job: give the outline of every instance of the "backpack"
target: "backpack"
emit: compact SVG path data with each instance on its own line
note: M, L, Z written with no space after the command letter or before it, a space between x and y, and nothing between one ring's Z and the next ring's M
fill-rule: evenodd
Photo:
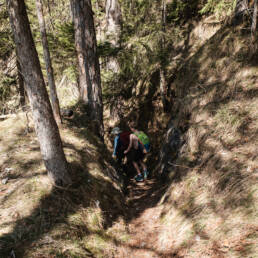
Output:
M148 153L150 150L150 141L148 136L142 131L138 131L137 133L134 133L137 137L142 146L144 147L143 150L144 153Z
M121 148L125 150L128 146L130 141L130 134L132 133L128 132L124 132L120 133L120 138Z

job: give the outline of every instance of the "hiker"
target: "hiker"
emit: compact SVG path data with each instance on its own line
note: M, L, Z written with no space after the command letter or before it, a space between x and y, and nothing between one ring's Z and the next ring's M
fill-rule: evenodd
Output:
M114 147L112 157L117 159L118 164L122 165L121 164L124 157L125 157L124 150L126 150L129 144L129 142L130 132L124 131L126 132L122 132L119 127L116 127L112 129L111 134L115 135L114 142Z
M132 160L133 165L135 168L137 172L137 176L136 174L135 179L137 182L141 182L148 177L149 171L148 173L147 167L144 162L143 160L144 158L144 150L145 148L137 136L137 134L141 133L136 129L136 126L134 122L132 122L129 124L130 130L134 133L130 134L130 140L128 148L124 151L124 155L128 153L128 157L131 162ZM143 170L143 176L142 174L139 167L138 163L140 164Z

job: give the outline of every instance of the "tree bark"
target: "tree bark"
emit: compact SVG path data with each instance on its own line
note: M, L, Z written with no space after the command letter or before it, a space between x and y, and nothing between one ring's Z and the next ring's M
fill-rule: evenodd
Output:
M161 99L164 113L165 112L167 111L167 107L166 100L167 90L165 74L165 70L163 66L161 64L160 71L160 91Z
M83 102L87 107L88 113L92 121L93 127L96 129L94 130L102 140L104 135L103 116L103 107L102 100L101 83L99 61L97 54L97 47L96 38L93 15L91 4L91 0L71 0L71 5L73 14L73 18L75 31L75 44L78 58L79 78L80 97Z
M6 0L8 8L10 22L14 36L14 41L16 45L17 53L25 83L27 92L32 110L35 129L38 139L43 160L49 176L56 185L66 185L72 183L69 175L68 166L64 153L60 136L56 122L54 118L41 70L38 56L32 36L24 0Z
M254 8L252 20L251 32L252 38L252 42L255 42L256 36L257 19L257 0L254 0Z
M113 48L115 48L119 47L120 43L121 32L122 24L122 17L120 5L118 1L119 0L107 0L106 3L105 9L106 15L106 37L109 41L111 44ZM108 57L108 60L106 64L106 68L111 71L115 73L119 73L120 67L116 57L112 57Z
M23 76L22 76L20 64L18 58L16 60L17 71L18 79L18 83L19 99L20 105L22 108L23 110L25 103L25 90Z
M122 18L121 9L118 0L106 0L105 13L106 11L106 32L110 39L112 44L113 45L117 47L118 47L120 38L122 23Z
M54 74L51 62L50 54L48 46L47 34L46 33L45 22L43 14L42 0L36 0L37 13L40 29L42 43L43 49L44 57L46 68L49 86L51 103L54 114L56 121L59 125L62 123L60 112L59 102L56 90L56 87L54 78Z
M161 45L161 53L160 72L160 92L163 109L164 113L167 109L167 103L166 99L167 93L167 88L165 74L165 66L164 62L165 58L164 54L165 46L165 35L164 37L166 30L166 0L163 0L162 3L162 9L161 22L162 28Z

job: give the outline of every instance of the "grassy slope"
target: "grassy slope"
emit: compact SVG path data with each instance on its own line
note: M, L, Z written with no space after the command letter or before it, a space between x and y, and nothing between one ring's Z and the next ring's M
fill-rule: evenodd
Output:
M158 244L179 251L183 257L256 257L258 251L256 243L258 226L257 215L257 188L258 158L257 154L258 138L258 72L257 53L251 56L250 35L245 33L241 28L222 27L189 58L185 65L180 69L172 86L176 93L176 99L173 110L179 125L187 129L183 136L185 143L181 150L180 158L176 161L177 167L171 167L170 180L171 185L161 201L163 208L161 219L161 228Z
M113 249L114 244L126 239L123 223L119 223L119 228L112 225L114 221L120 221L119 214L123 214L123 195L116 174L110 162L109 154L87 129L81 130L76 126L70 127L67 122L61 130L65 153L71 167L72 177L74 182L73 186L65 190L53 188L50 184L40 157L39 146L34 133L25 133L26 125L26 119L24 114L20 113L1 122L0 140L0 151L1 159L0 163L1 173L1 179L9 177L8 183L0 186L0 257L9 257L12 250L19 257L75 257L85 257L92 253L101 257L105 257L105 253ZM109 231L104 230L108 227ZM119 233L122 229L123 233Z
M231 28L222 28L207 41L193 38L178 47L179 56L171 61L168 73L174 74L176 65L187 59L186 64L179 70L171 86L176 95L172 111L180 127L187 128L183 137L186 142L177 161L177 166L171 168L169 189L163 197L158 208L161 210L157 234L157 241L152 248L172 253L171 249L185 257L254 257L257 252L255 244L257 228L256 217L257 189L255 185L257 170L257 108L258 104L257 95L257 56L250 57L249 35L243 35L239 29L233 32ZM37 142L33 133L24 135L25 117L21 116L1 122L1 164L1 177L8 167L13 169L8 175L10 179L7 185L1 185L0 196L1 209L0 246L0 256L5 257L12 249L16 254L28 257L74 257L85 257L91 253L98 257L107 257L116 251L114 246L128 239L125 223L118 215L123 213L123 199L117 183L104 175L113 173L108 159L102 159L103 149L98 146L89 132L66 126L62 129L65 151L72 168L75 186L67 191L53 190L48 182L40 156ZM161 113L158 92L158 79L148 76L138 83L132 98L129 102L129 109L137 113L143 129L147 128L155 146L159 146L160 133L165 127L168 116ZM188 53L181 54L182 45ZM198 36L203 39L207 34L203 34ZM152 162L156 162L154 155ZM185 48L186 43L190 44Z
M204 21L194 25L192 30L183 41L178 41L174 47L178 53L177 57L171 50L171 60L166 74L171 74L171 89L174 93L173 106L169 115L173 117L176 125L182 130L184 145L181 150L178 160L173 163L177 165L171 167L168 182L170 186L157 207L159 211L159 222L154 226L159 228L154 235L157 240L151 247L158 253L169 254L173 253L183 257L255 257L258 251L256 243L258 226L257 215L257 185L258 159L257 155L258 135L257 109L258 105L258 78L257 53L253 54L250 43L250 34L242 27L222 27L210 17ZM141 127L150 134L155 153L147 164L151 167L155 166L157 154L161 142L160 134L164 129L168 120L167 114L162 116L158 91L158 77L154 80L138 81L139 89L135 88L135 93L128 103L124 102L131 111L127 116L137 113L136 117ZM153 216L156 214L153 208Z

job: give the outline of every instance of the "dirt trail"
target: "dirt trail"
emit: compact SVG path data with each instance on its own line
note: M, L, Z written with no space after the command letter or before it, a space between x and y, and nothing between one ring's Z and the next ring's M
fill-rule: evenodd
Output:
M128 188L129 191L127 199L128 208L127 217L128 228L130 239L127 243L127 245L120 248L117 251L116 257L141 258L146 257L150 258L167 257L179 257L171 251L166 250L162 250L162 246L159 246L158 235L160 228L160 216L163 208L157 204L168 186L161 183L158 179L152 178L139 183L137 183L131 178Z

